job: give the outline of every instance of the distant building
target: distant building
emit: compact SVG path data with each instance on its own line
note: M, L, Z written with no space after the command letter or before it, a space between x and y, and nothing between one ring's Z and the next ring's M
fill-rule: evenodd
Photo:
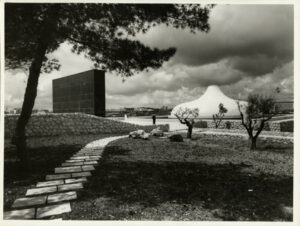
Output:
M53 112L56 113L79 112L105 117L105 72L98 70L90 70L80 73L76 74L53 80L52 82L53 90Z
M157 111L156 109L147 107L139 107L138 109L137 107L135 111L137 116L149 116L156 113Z

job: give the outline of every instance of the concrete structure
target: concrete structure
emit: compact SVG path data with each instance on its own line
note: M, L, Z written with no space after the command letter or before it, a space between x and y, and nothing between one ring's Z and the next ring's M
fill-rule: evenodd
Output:
M188 108L192 109L194 108L198 108L199 112L199 118L212 118L212 115L218 113L219 109L219 105L221 102L228 111L225 115L226 118L232 118L239 117L239 112L237 104L237 100L228 97L221 91L219 87L215 85L210 85L207 89L205 93L199 98L193 101L180 104L174 107L171 113L170 118L175 118L175 114L178 109L181 108ZM241 101L242 106L243 105L247 103L244 101Z
M53 113L62 113L81 112L98 116L105 117L105 72L98 70L90 70L80 73L76 74L53 80L52 84L53 86Z

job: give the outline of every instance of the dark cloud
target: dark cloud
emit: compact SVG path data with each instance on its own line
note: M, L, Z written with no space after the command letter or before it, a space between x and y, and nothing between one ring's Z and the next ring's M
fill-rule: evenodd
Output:
M271 72L280 64L287 63L293 59L293 7L288 5L241 5L237 6L229 5L220 5L213 9L210 20L211 28L209 34L201 33L194 35L186 31L179 33L176 29L168 28L163 26L152 31L149 36L142 37L142 40L148 44L165 48L171 46L177 46L177 52L172 60L173 64L179 63L191 66L199 66L211 63L215 63L221 60L227 59L231 61L233 67L237 69L255 76L262 75ZM262 65L259 70L256 61L263 60ZM163 35L167 39L161 39Z
M281 88L280 98L286 100L293 97L293 35L293 7L286 5L219 5L213 9L210 19L211 30L208 34L202 33L191 34L190 32L168 28L163 26L156 27L145 34L137 37L144 43L153 47L166 48L173 46L177 48L177 52L173 58L159 69L137 74L123 82L121 78L112 73L106 73L107 108L115 108L128 106L152 106L159 107L163 105L173 106L180 103L196 99L203 93L208 85L216 84L220 86L224 93L236 99L240 97L245 98L249 92L271 92L277 87ZM52 79L92 69L92 63L81 55L76 55L70 52L70 46L63 44L51 57L57 58L62 66L60 71L49 74L43 74L40 78L35 108L52 109ZM6 75L5 84L5 107L21 107L26 83L26 77L23 72L17 71L13 72L9 71Z
M276 56L277 57L269 57L265 55L257 55L255 56L235 57L231 58L229 61L229 65L234 68L238 70L246 73L249 75L257 76L264 75L268 73L273 71L275 68L280 67L285 63L287 63L286 60L280 58Z

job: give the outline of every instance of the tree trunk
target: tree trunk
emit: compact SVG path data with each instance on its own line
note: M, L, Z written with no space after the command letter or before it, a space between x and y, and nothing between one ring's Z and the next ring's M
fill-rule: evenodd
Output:
M25 92L24 99L21 112L17 122L14 140L15 145L16 143L18 157L20 161L20 167L27 173L30 169L29 159L28 155L26 139L25 130L27 124L31 116L32 111L37 93L38 81L42 65L46 52L48 46L45 40L42 40L37 47L37 52L31 64L29 71L29 75Z
M250 150L256 150L257 146L256 148L256 144L257 138L256 137L252 137L251 139L251 143Z
M192 134L193 126L192 125L188 125L188 127L187 138L191 139L192 138Z

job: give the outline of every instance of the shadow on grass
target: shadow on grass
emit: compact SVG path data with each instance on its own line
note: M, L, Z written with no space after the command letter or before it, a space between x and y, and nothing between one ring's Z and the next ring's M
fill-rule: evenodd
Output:
M38 148L34 149L29 149L28 153L30 157L30 162L31 168L30 173L24 173L20 172L19 165L16 155L16 150L7 152L5 153L4 172L4 210L9 210L12 203L17 197L24 196L26 190L39 181L45 181L45 175L54 173L54 168L58 166L63 162L70 157L77 151L81 148L81 145L62 145L64 146Z
M293 179L290 177L282 178L265 175L255 176L251 176L241 171L242 166L220 165L208 165L196 163L185 163L171 162L158 164L154 163L141 162L109 161L104 158L100 163L86 187L79 200L92 202L98 198L107 197L116 203L129 205L137 203L145 208L155 208L161 204L170 202L184 205L188 204L194 206L202 205L204 209L214 211L214 214L223 220L257 220L261 221L284 220L280 218L279 206L282 204L292 206L293 190Z

